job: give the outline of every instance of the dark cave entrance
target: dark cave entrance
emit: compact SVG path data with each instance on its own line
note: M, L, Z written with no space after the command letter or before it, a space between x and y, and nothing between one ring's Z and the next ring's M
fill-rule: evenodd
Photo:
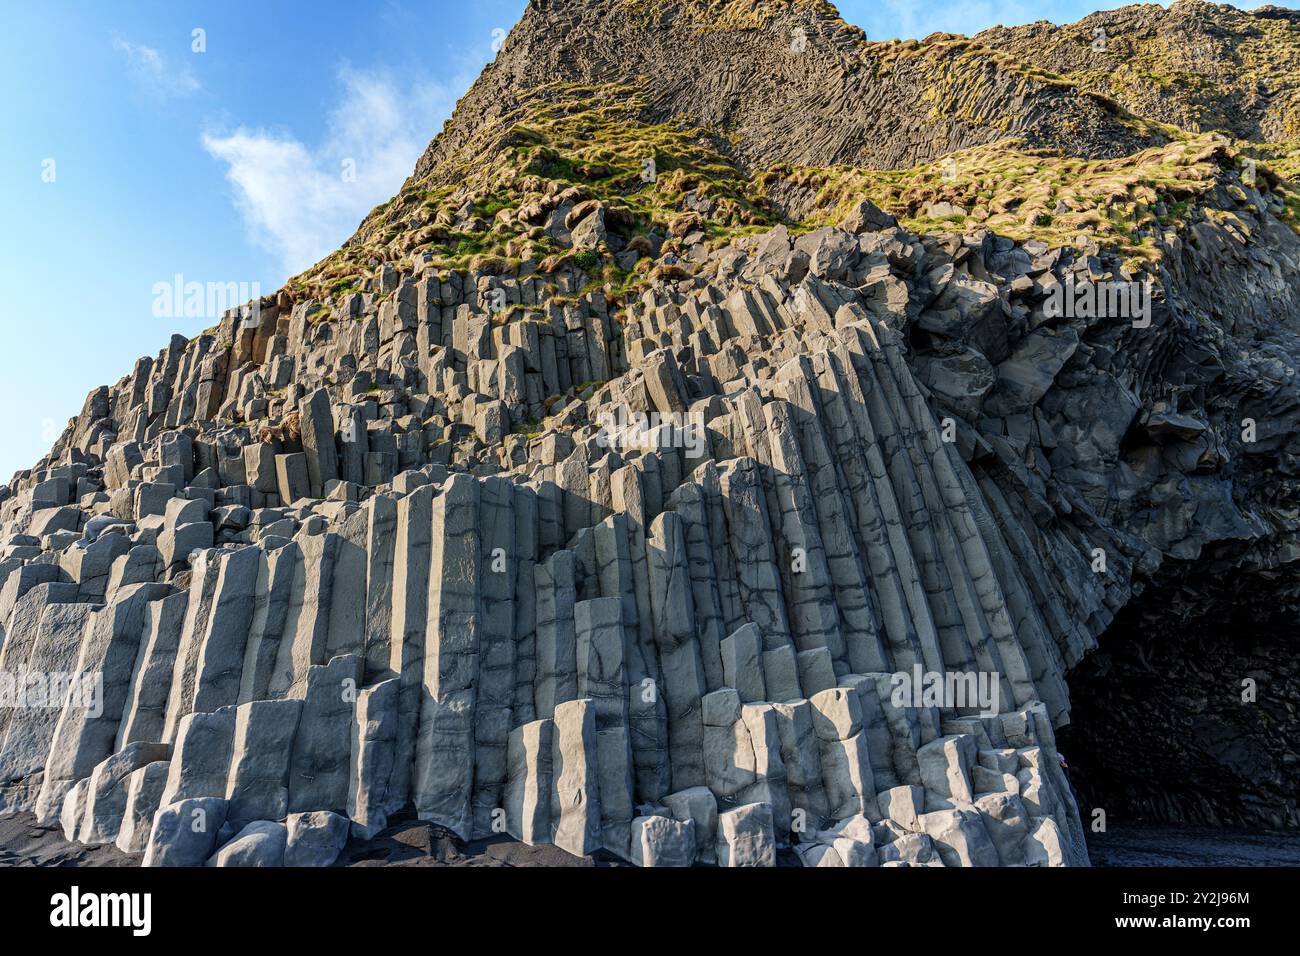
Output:
M1072 706L1071 724L1058 732L1059 747L1069 762L1085 828L1091 825L1094 807L1105 809L1107 823L1158 822L1249 828L1300 828L1300 563L1275 571L1240 571L1210 559L1183 563L1149 583L1116 618L1096 650L1068 674ZM1255 701L1243 700L1247 679L1254 681Z

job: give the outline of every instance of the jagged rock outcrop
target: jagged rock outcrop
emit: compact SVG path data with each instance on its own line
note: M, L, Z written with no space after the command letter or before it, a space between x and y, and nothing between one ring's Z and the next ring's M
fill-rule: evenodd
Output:
M1087 157L1120 156L1164 140L1161 133L1094 95L1028 71L963 38L932 44L870 42L861 30L845 23L831 4L817 0L730 2L634 0L534 0L493 62L458 106L457 114L416 165L416 180L443 163L459 162L477 130L509 114L522 92L555 83L641 85L656 116L672 116L735 140L737 155L752 168L783 162L814 166L846 164L888 169L909 167L959 149L1013 136Z
M793 310L743 317L739 306L697 331L726 342L748 323L770 320L775 338L763 377L742 369L739 388L691 401L704 375L677 369L654 390L665 409L707 406L696 419L660 425L656 450L623 459L618 432L591 433L563 462L538 466L532 478L475 477L429 464L355 502L361 489L332 478L334 500L252 501L248 485L185 489L164 508L180 528L215 523L217 495L248 497L257 507L220 548L192 552L170 582L118 586L86 617L77 670L121 660L94 719L74 697L63 706L45 764L7 790L8 809L33 809L84 835L100 824L99 777L121 781L162 757L169 761L165 786L145 798L143 777L119 784L109 839L129 820L127 845L139 846L140 799L158 802L146 862L200 862L219 845L214 865L292 861L275 822L295 813L351 813L364 834L405 803L465 839L494 833L497 820L520 838L586 853L602 848L638 862L691 862L704 842L725 866L770 862L776 846L857 818L856 843L871 848L914 833L902 861L986 862L965 841L991 847L976 800L975 767L1009 769L986 783L1035 801L1026 815L1066 834L1066 850L1033 850L1027 828L1012 854L1083 862L1079 817L1055 756L1051 720L1066 704L1051 637L1037 619L1012 621L1007 604L1032 606L1035 598L1013 564L990 557L1007 548L954 445L945 441L904 361L897 329L867 313L847 286L835 317L810 322ZM1006 698L900 702L892 672L963 672L979 661ZM902 780L927 813L961 812L960 826L886 817L878 794ZM197 812L232 840L179 838L185 814ZM136 733L160 737L160 747L125 762L112 746ZM369 591L391 593L395 615L362 615ZM148 730L139 708L169 682L164 711ZM648 309L638 331L659 336L658 309ZM135 515L104 536L139 537ZM64 608L46 592L41 622ZM301 407L320 419L321 391ZM340 457L331 425L325 454ZM815 358L795 354L799 338Z
M1085 865L1084 825L1056 745L1056 729L1082 721L1068 679L1123 655L1108 644L1133 628L1134 598L1216 616L1234 600L1225 575L1296 610L1300 238L1286 219L1287 184L1246 174L1227 140L1198 138L1173 147L1195 155L1198 184L1179 220L1152 229L1140 261L1086 237L1065 246L991 233L920 235L861 197L837 226L765 221L772 210L718 239L701 172L680 197L691 207L648 227L562 176L575 164L559 154L513 179L526 203L495 209L567 251L541 260L492 256L450 266L427 251L381 261L340 288L299 283L226 314L215 330L170 346L91 396L45 460L0 491L0 668L26 705L0 710L0 811L30 810L83 841L113 842L152 865L328 865L347 834L368 839L406 808L465 840L500 833L584 855L603 850L640 865L771 865L790 848L803 865ZM1163 774L1222 756L1183 716L1195 694L1261 746L1206 773L1199 818L1296 826L1294 667L1230 673L1242 660L1288 660L1287 631L1278 627L1221 660L1228 685L1196 666L1152 699L1166 708ZM710 45L697 4L611 3L544 58L532 47L585 3L536 4L416 173L450 160L521 63L539 65L527 83L605 79L616 67ZM720 20L737 58L762 67L710 74L738 84L799 84L770 63L772 24L837 30L820 6L759 4L760 22ZM738 111L744 160L779 160L799 131ZM1190 815L1177 794L1157 800L1112 764L1093 776L1098 794ZM689 111L701 89L666 87L649 108L727 126ZM1101 155L1141 146L1084 111ZM484 197L448 193L460 207L445 224L472 231ZM1265 685L1248 712L1224 705L1244 677ZM1113 713L1140 719L1130 680L1115 681ZM1156 643L1183 625L1160 614L1140 628ZM827 142L824 162L864 158ZM609 33L610 46L590 53L591 29Z
M1300 139L1298 68L1300 64L1300 12L1279 6L1261 6L1251 11L1194 0L1179 0L1167 8L1147 3L1094 13L1076 23L1058 26L1042 21L1018 27L995 27L974 36L975 42L1014 54L1019 60L1066 77L1079 86L1106 94L1136 114L1191 130L1218 129L1248 141L1281 143Z

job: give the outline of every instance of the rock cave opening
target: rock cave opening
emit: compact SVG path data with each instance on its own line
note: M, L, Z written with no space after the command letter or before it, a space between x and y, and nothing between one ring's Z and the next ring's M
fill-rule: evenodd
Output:
M1072 722L1058 732L1058 742L1069 764L1085 828L1091 828L1100 807L1108 823L1176 823L1257 830L1300 826L1297 798L1300 784L1300 671L1295 650L1300 631L1300 566L1293 562L1279 570L1233 571L1230 561L1198 560L1159 574L1116 618L1094 651L1069 673Z

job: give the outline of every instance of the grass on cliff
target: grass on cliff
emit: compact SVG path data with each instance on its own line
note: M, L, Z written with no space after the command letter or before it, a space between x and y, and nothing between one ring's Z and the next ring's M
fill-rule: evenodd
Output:
M1158 237L1167 230L1179 230L1203 210L1203 198L1219 184L1222 172L1240 164L1239 152L1218 134L1205 134L1115 160L1080 160L1010 141L963 150L940 161L905 170L879 171L842 167L826 169L778 167L755 178L762 191L793 187L811 195L806 221L814 225L836 225L858 199L867 198L899 218L901 225L918 232L967 232L982 228L1019 240L1037 238L1051 245L1075 245L1082 235L1139 262L1159 259ZM1283 214L1294 226L1300 223L1295 205L1296 193L1287 183L1269 180L1267 160L1261 157L1266 172L1261 181L1280 193L1289 209ZM958 210L931 207L942 203Z
M839 20L839 15L834 5L824 0L616 0L650 20L666 15L689 17L702 32L740 28L763 28L788 15L792 7L807 8L829 19Z
M645 100L632 89L613 85L590 87L556 84L530 92L516 111L479 133L467 165L444 164L371 212L349 244L292 283L302 294L335 296L361 289L360 279L384 262L407 263L412 253L426 254L436 268L509 272L529 260L544 274L572 265L585 275L573 298L600 286L615 297L631 292L657 274L649 249L684 252L683 236L697 234L718 245L783 221L795 231L838 223L856 200L867 197L918 233L955 233L985 228L1017 240L1036 238L1053 245L1075 245L1088 238L1141 264L1159 259L1161 237L1204 216L1212 190L1220 220L1233 205L1217 187L1246 154L1261 164L1264 186L1282 201L1282 218L1300 226L1300 193L1287 181L1300 172L1300 146L1233 144L1218 134L1174 134L1173 142L1112 161L1072 158L1009 140L961 151L939 161L904 170L780 166L748 178L728 156L728 143L698 129L648 121ZM644 255L632 269L619 265L607 246L576 253L544 231L545 214L561 197L575 203L594 201L604 208L607 227ZM800 219L792 222L780 211L783 206L799 209ZM949 108L940 90L931 106ZM941 202L957 209L932 209ZM803 198L791 204L791 190Z
M1249 12L1205 5L1180 18L1176 10L1147 14L1135 7L1093 16L1043 33L1037 26L996 28L977 38L1030 61L1066 64L1063 76L1071 83L1116 99L1135 112L1150 116L1159 115L1193 132L1217 130L1244 136L1242 122L1251 111L1272 109L1277 127L1265 130L1266 138L1287 142L1300 139L1300 28L1286 18L1254 16ZM1110 28L1101 50L1093 49L1094 30Z
M421 182L409 182L398 196L373 210L346 246L295 281L301 288L333 291L353 286L356 274L370 271L382 262L402 260L417 252L428 253L438 268L509 266L531 258L552 268L570 260L594 278L627 282L629 276L614 265L608 248L584 254L570 252L544 231L536 207L563 192L573 201L594 200L604 207L608 229L629 240L654 234L669 241L698 230L714 243L780 220L772 208L752 197L751 185L725 153L728 144L677 123L649 123L641 94L621 86L588 87L558 83L533 90L510 117L479 134L483 141L471 166L441 166Z

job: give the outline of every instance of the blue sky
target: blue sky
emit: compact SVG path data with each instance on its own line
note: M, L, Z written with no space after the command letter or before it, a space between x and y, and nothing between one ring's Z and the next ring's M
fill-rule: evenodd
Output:
M225 0L218 2L7 0L0 38L0 93L6 131L0 142L0 278L0 482L39 459L92 388L127 375L138 356L157 353L175 331L189 336L215 323L218 316L155 314L158 283L256 283L264 294L341 243L370 208L391 196L524 8L526 0L348 0ZM995 23L1068 22L1109 4L1078 0L939 2L896 0L841 0L840 13L874 39L921 36L936 30L972 33Z

